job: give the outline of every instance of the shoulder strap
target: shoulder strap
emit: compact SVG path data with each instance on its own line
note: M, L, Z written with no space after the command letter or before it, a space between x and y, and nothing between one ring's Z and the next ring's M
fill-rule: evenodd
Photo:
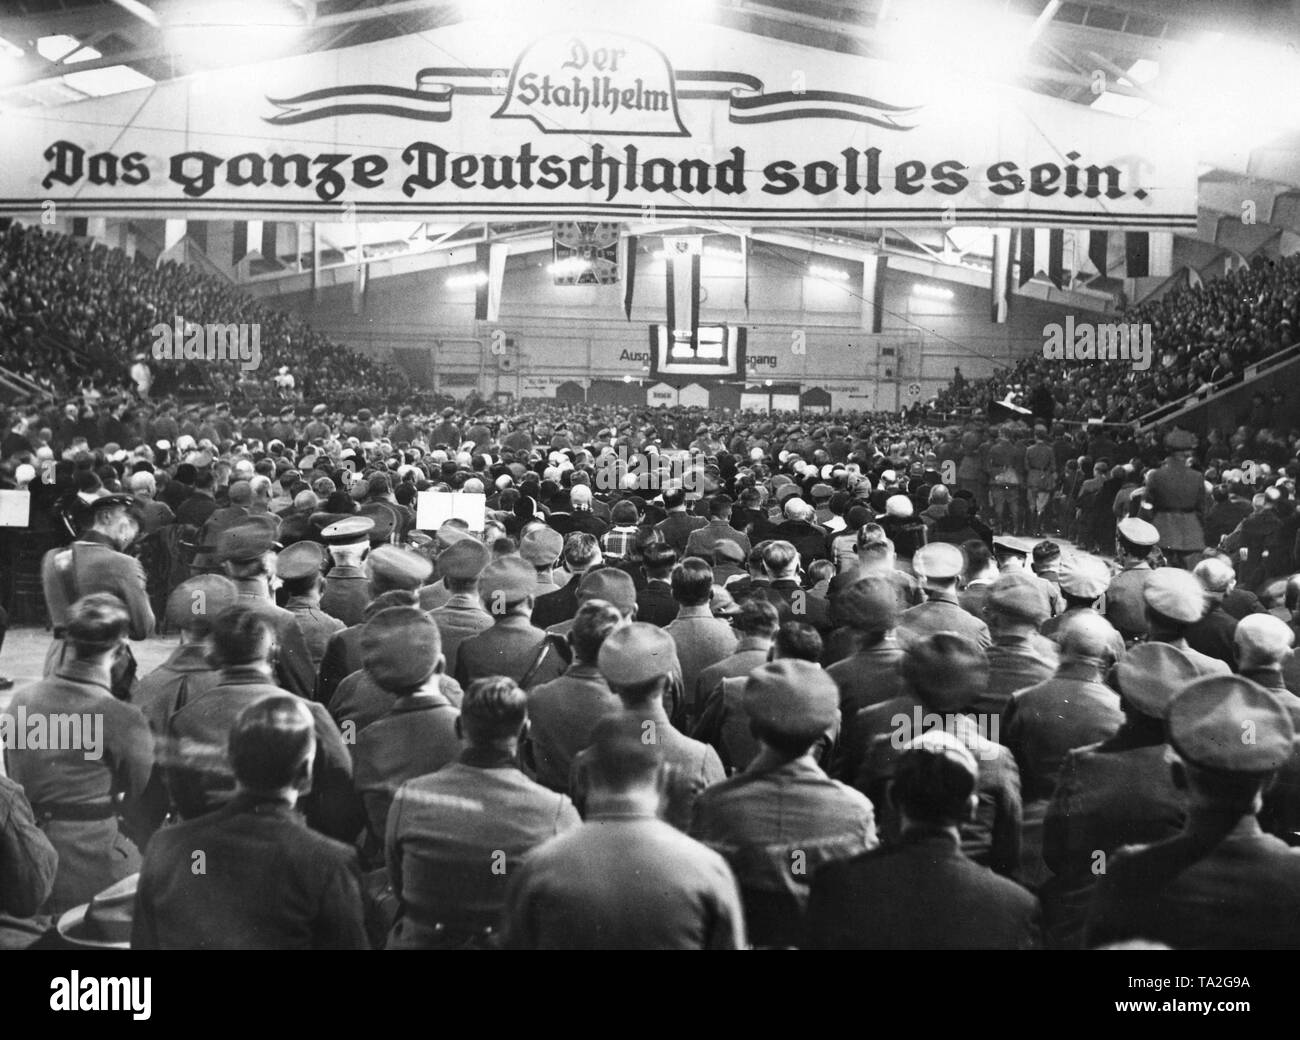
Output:
M67 566L60 566L59 557L55 559L56 569L59 576L67 602L68 608L78 599L76 579L76 566L75 543L68 547Z
M190 677L189 672L182 675L173 707L172 714L174 715L184 708L188 701L188 685Z

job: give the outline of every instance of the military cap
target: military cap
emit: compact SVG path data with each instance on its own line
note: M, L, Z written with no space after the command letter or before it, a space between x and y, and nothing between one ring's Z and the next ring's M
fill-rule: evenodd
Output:
M218 559L222 561L247 562L257 559L276 548L273 531L266 524L253 522L244 522L221 531L217 540L216 551Z
M1188 762L1206 769L1231 774L1266 774L1277 770L1292 757L1295 741L1295 730L1290 714L1279 697L1253 681L1238 675L1213 675L1197 679L1175 694L1169 706L1167 720L1170 745Z
M327 410L326 405L322 403L319 403L312 408L312 415L316 416L325 414Z
M438 528L435 536L438 543L445 549L464 540L478 540L466 529L461 528L448 521Z
M671 674L677 665L676 646L671 635L657 626L640 622L634 622L611 633L602 645L598 657L599 670L611 686L635 686Z
M793 739L813 740L832 726L839 715L839 691L834 681L825 670L815 663L796 659L779 659L756 668L749 674L741 702L750 719L768 731Z
M1060 573L1060 586L1062 593L1082 599L1094 600L1106 592L1111 582L1111 574L1108 565L1100 558L1088 555L1078 555L1064 561Z
M392 545L385 544L375 547L365 559L369 573L390 588L418 589L430 576L434 566L428 558L418 553Z
M278 414L283 418L286 417L291 417L296 414L296 410L294 406L290 405L283 406Z
M1148 717L1164 719L1171 701L1175 695L1201 674L1188 656L1176 647L1163 643L1141 643L1131 648L1115 667L1115 681L1126 704Z
M535 569L522 559L514 556L506 556L489 563L480 574L480 596L486 601L500 600L508 604L520 603L536 592L537 584Z
M294 543L281 550L277 558L276 572L282 579L292 580L309 576L320 572L326 556L323 546L319 542L303 540Z
M1025 571L1013 571L1002 575L991 585L987 599L987 608L1005 616L1039 625L1051 616L1051 608L1044 582Z
M368 541L370 533L374 526L374 520L370 516L348 516L329 524L322 529L321 536L327 544L354 544Z
M519 550L521 557L535 568L550 566L555 563L563 549L564 541L563 536L549 527L540 527L529 532L521 539Z
M367 516L372 520L374 525L368 536L372 544L378 544L388 541L398 524L398 513L388 502L376 501L363 503L360 507L358 516Z
M1148 577L1143 589L1144 602L1150 610L1173 621L1189 624L1199 621L1205 612L1205 591L1200 582L1190 573L1182 569L1170 567L1161 567L1154 570Z
M1117 532L1126 541L1136 546L1144 547L1155 546L1159 540L1159 532L1151 523L1136 517L1129 517L1120 521L1117 525Z
M942 713L963 711L976 701L987 689L989 668L986 654L974 639L953 631L940 631L919 639L909 641L905 647L906 652L899 666L899 673L904 682L914 690L928 709Z
M926 579L945 580L956 578L964 569L964 558L960 548L949 543L935 542L921 547L916 551L913 560L915 570Z
M108 493L97 497L86 503L86 509L91 515L102 510L113 508L125 508L133 512L138 512L140 508L140 502L132 495L120 493Z
M1167 434L1164 440L1166 449L1173 452L1194 450L1197 444L1197 439L1194 433L1180 429L1174 429Z
M745 559L745 554L740 544L731 539L719 539L714 545L713 550L714 558L727 560L736 563L743 563Z
M437 562L440 575L457 580L466 580L478 578L491 559L491 552L484 544L471 538L460 541L444 550L439 556Z
M1032 554L1035 543L1027 539L1009 535L1003 535L994 538L993 543L995 553L1012 554L1027 557Z
M372 680L383 689L393 692L417 689L435 674L441 655L441 636L437 625L429 615L417 607L397 606L381 610L365 622L361 635L361 651L363 666Z
M890 496L886 501L885 505L886 515L901 519L910 518L914 512L914 507L910 497L899 494Z
M979 773L978 763L974 755L959 738L943 729L935 727L910 740L899 750L904 755L910 752L921 752L943 755L968 772L973 779L977 780Z
M165 621L169 627L189 631L201 630L206 631L216 616L239 602L238 588L229 578L215 573L193 576L175 587L168 596L165 612Z
M610 603L622 613L627 614L636 606L636 591L634 582L628 573L617 568L603 567L586 573L580 580L576 593L576 598L580 603L589 600L602 600Z

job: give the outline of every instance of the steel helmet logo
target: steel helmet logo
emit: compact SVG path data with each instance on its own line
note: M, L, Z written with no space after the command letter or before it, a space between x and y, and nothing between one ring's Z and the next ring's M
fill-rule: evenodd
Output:
M691 137L680 115L679 100L726 101L731 124L755 124L807 118L845 120L900 132L915 128L902 120L917 111L917 106L902 106L840 91L810 90L765 92L764 81L745 73L717 70L674 70L664 53L648 42L618 33L573 31L550 34L528 45L516 58L504 90L506 99L490 118L531 120L543 134L580 133L645 137ZM485 68L430 67L417 71L415 88L371 84L329 87L269 101L282 111L263 119L274 125L290 125L343 116L378 115L436 123L451 121L455 97L499 96L503 71Z

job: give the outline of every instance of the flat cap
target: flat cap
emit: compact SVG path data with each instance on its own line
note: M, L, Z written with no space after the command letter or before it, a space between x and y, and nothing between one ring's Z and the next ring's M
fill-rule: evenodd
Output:
M1149 522L1136 517L1131 517L1121 520L1117 525L1117 533L1128 542L1136 546L1145 547L1155 546L1159 540L1159 533L1156 527Z
M632 686L650 681L672 673L677 665L676 647L672 636L657 626L638 621L612 632L602 645L598 657L598 668L612 686Z
M576 597L579 603L594 599L609 602L626 616L636 605L636 589L632 578L627 572L610 566L586 572L580 580L576 593Z
M1295 728L1290 715L1280 698L1255 682L1238 675L1213 675L1195 680L1175 695L1169 706L1167 721L1170 744L1184 759L1205 769L1234 774L1268 774L1283 766L1294 754Z
M491 559L491 553L487 546L475 539L463 539L445 550L438 556L437 563L439 572L441 576L459 580L466 580L478 578Z
M320 572L326 556L323 546L317 542L304 540L292 544L281 550L277 558L276 572L282 579L291 580L306 577Z
M1111 580L1110 569L1104 560L1094 556L1082 554L1068 559L1063 562L1060 573L1060 587L1063 593L1077 598L1093 600L1105 593L1109 587Z
M219 534L216 546L216 553L219 560L224 561L245 562L254 560L276 549L273 531L263 523L244 522L226 529Z
M791 483L785 483L778 488L775 494L776 502L783 503L788 499L801 496L801 489L797 484Z
M1144 602L1150 610L1173 621L1191 625L1200 620L1206 610L1206 595L1203 587L1193 574L1181 569L1170 567L1161 567L1154 570L1148 577L1143 589Z
M1167 434L1164 440L1165 448L1171 452L1178 451L1189 451L1194 450L1197 444L1197 439L1196 435L1188 431L1180 429L1174 429Z
M361 652L363 667L376 684L390 692L412 690L422 685L435 673L441 653L441 636L437 625L429 615L417 607L398 606L382 610L366 621L361 634Z
M986 653L973 638L951 631L940 631L908 643L900 666L900 675L929 709L941 713L961 712L975 702L985 691L988 684L989 668Z
M494 604L497 600L511 605L523 601L536 592L537 580L535 569L522 559L514 556L506 556L489 563L480 574L480 597Z
M882 575L872 575L854 580L846 587L841 587L832 601L837 621L859 632L878 632L890 630L896 626L898 617L898 591L893 581Z
M364 502L359 509L359 515L369 517L373 522L373 527L369 533L368 537L372 544L377 544L387 541L391 536L399 523L397 511L388 502L378 501Z
M166 623L173 628L191 631L208 629L213 618L239 601L238 587L227 577L215 574L204 574L190 578L175 587L168 596L165 612Z
M1131 648L1115 667L1115 681L1126 704L1147 717L1165 719L1171 699L1200 674L1190 657L1174 646L1163 643L1141 643Z
M811 487L810 492L811 497L815 499L829 499L834 494L834 490L831 486L824 483L816 483Z
M791 738L813 740L832 726L839 716L839 694L837 685L825 670L815 663L796 659L780 659L761 666L750 673L743 692L742 705L750 719L771 732Z
M987 608L1005 616L1034 624L1039 626L1051 616L1051 608L1045 582L1024 571L1013 571L1002 575L990 587L987 599Z
M370 532L374 526L374 519L366 516L348 516L322 527L321 536L327 544L350 544L368 541Z
M427 557L419 553L392 545L385 544L375 547L366 558L366 566L369 574L390 588L417 589L432 575L433 564Z
M519 551L521 557L535 568L545 567L555 563L563 549L564 541L563 536L550 527L540 527L529 532L521 538Z
M722 559L735 563L743 563L745 559L745 554L740 544L731 539L720 539L714 543L713 552L715 560Z
M943 755L965 770L973 779L978 780L979 772L978 763L974 755L959 738L943 729L936 727L925 732L907 742L901 750L901 754L922 753Z
M964 565L964 558L960 548L949 543L935 542L921 547L914 555L913 562L915 570L927 580L949 580L956 577L962 572Z

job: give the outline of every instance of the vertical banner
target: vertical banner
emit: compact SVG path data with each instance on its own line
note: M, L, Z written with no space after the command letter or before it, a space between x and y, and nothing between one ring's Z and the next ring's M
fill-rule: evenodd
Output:
M666 260L667 296L667 325L674 344L679 344L693 355L698 348L700 279L703 236L665 236L663 240Z
M1011 229L995 228L993 232L993 248L991 278L992 300L991 321L996 324L1005 324L1008 318L1011 268Z
M264 260L271 261L276 260L278 255L277 240L277 225L275 221L268 220L263 222L261 230L261 253Z
M1092 266L1101 277L1108 277L1108 261L1109 239L1108 232L1093 230L1088 233L1088 258Z
M1049 245L1047 274L1049 279L1057 289L1064 289L1064 229L1053 229L1048 232L1048 239Z
M750 312L750 236L743 233L740 237L743 271L743 303L746 316L748 317Z
M240 220L233 222L233 226L231 262L232 266L237 264L247 256L248 252L249 230L247 222Z
M622 274L624 285L623 306L626 319L630 321L633 302L639 244L638 235L624 235L624 256L622 266Z
M1035 228L1024 228L1019 231L1020 241L1018 286L1023 287L1038 274L1045 274L1058 289L1064 287L1064 233L1062 229Z
M489 273L491 245L487 242L481 242L476 245L476 273L479 277L476 284L475 305L475 320L482 321L488 320L490 277Z
M486 320L490 322L499 321L505 270L510 246L506 243L492 243L489 250L487 294L487 311Z
M1019 267L1017 283L1021 289L1033 278L1035 271L1035 231L1031 228L1019 228L1016 232L1018 243L1018 261Z
M1125 236L1125 265L1126 277L1132 278L1153 277L1167 277L1172 274L1173 235L1169 232L1127 232Z
M887 275L888 257L882 254L876 254L876 261L872 301L873 310L872 321L872 333L880 333L883 329L883 319L885 311L885 284Z

